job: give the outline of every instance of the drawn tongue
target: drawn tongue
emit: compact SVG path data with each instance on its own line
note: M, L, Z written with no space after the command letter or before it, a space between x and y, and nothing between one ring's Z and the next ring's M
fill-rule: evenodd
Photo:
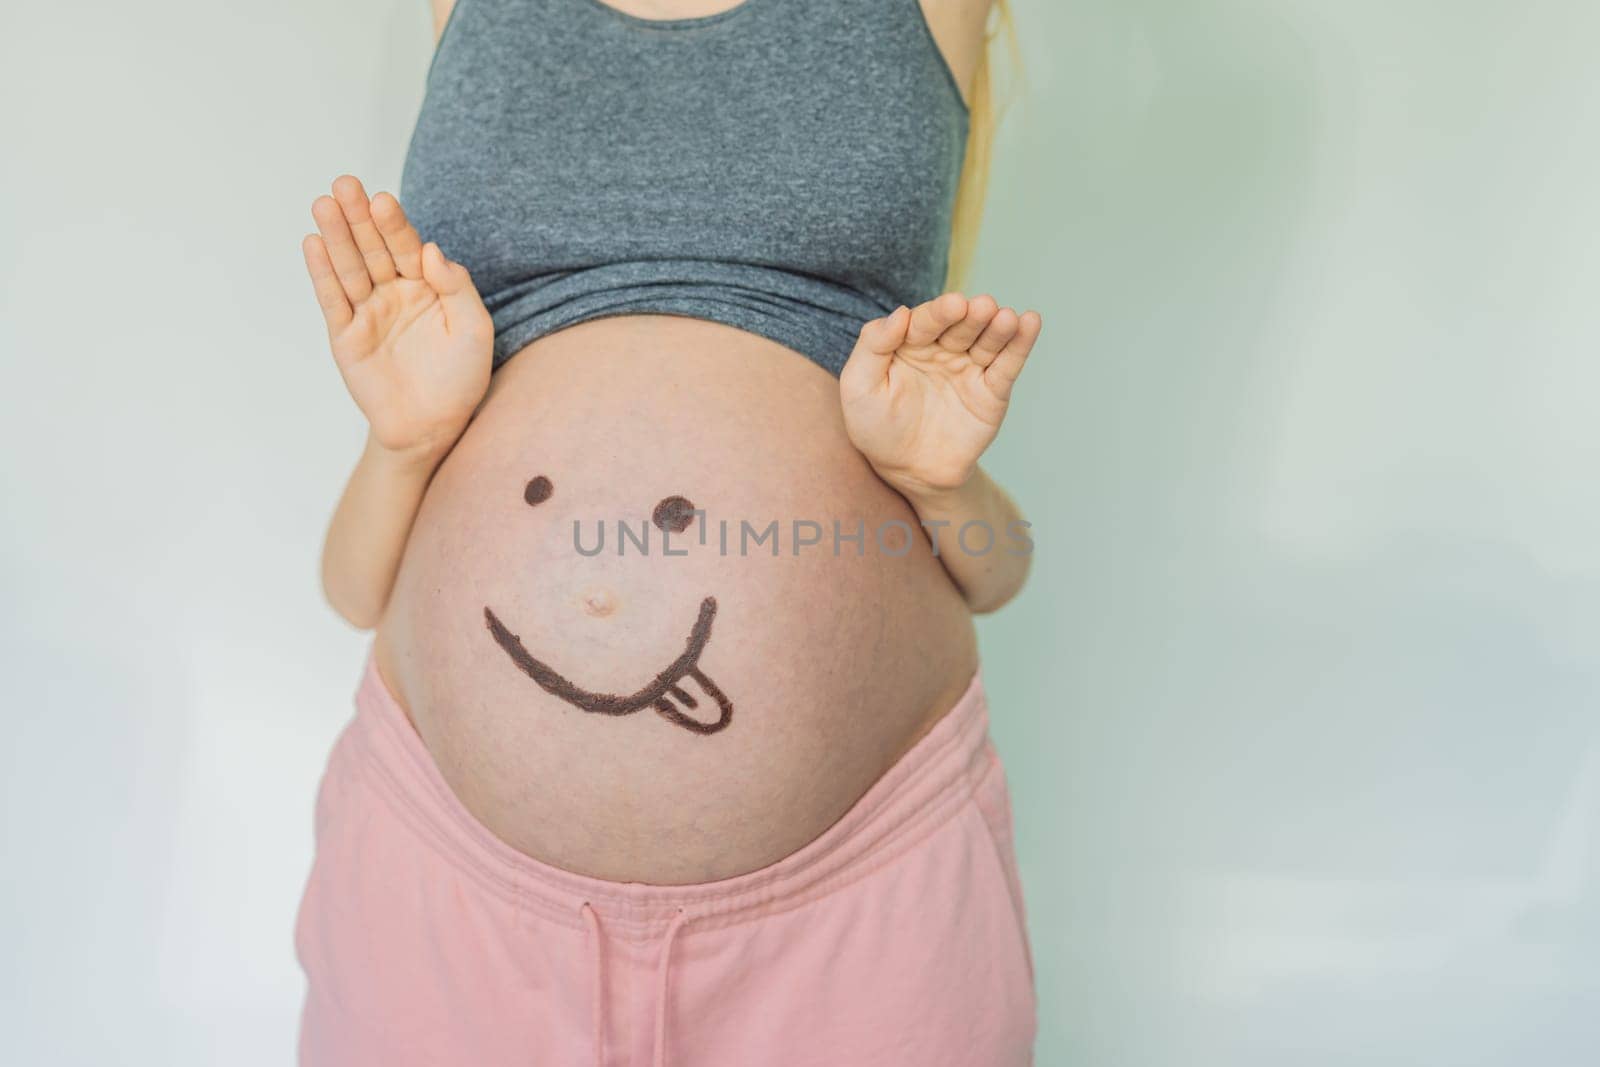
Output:
M696 667L692 669L663 695L654 705L657 711L670 722L700 734L712 734L725 728L731 720L732 706L730 701L707 675Z

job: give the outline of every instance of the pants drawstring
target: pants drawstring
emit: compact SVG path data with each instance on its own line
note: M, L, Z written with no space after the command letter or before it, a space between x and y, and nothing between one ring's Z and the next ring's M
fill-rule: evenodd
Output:
M588 927L593 945L594 977L592 1000L593 1026L593 1041L596 1067L605 1067L604 1045L605 1029L605 996L603 935L598 915L589 902L583 902L580 911ZM656 1024L653 1061L654 1067L666 1067L667 1017L671 954L677 934L690 916L680 907L668 926L663 938L657 974Z
M666 1041L668 998L668 982L672 948L677 934L689 917L680 907L668 927L663 939L658 970L654 1067L666 1067Z
M604 1020L605 998L603 958L603 938L597 914L588 902L584 902L580 910L588 925L593 944L594 976L592 1000L593 1040L596 1067L605 1067L604 1046Z

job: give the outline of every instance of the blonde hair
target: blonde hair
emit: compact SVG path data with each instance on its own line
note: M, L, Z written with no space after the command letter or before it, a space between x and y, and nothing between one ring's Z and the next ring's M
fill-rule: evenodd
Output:
M946 289L959 289L965 286L979 235L987 189L993 138L1011 94L1001 97L996 94L993 57L996 41L1003 41L1012 73L1020 77L1020 54L1008 0L995 0L970 91L968 133L964 159L955 198L946 279Z

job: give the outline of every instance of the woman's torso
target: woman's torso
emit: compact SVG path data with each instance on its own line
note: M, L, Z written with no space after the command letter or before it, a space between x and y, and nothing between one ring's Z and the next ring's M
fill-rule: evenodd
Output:
M678 109L645 110L648 120L680 124L674 141L514 136L519 123L564 121L557 102L598 76L611 87L620 71L556 70L552 38L570 49L586 22L561 23L511 58L510 15L584 9L586 19L626 18L593 0L461 0L435 66L402 191L428 237L468 265L496 316L500 337L536 336L499 370L481 411L433 480L418 516L376 644L378 663L452 787L475 815L508 844L556 866L624 882L699 883L755 869L798 849L836 820L961 694L977 665L971 618L904 501L876 477L843 432L836 381L820 364L843 342L830 338L850 316L879 314L921 280L897 274L874 247L907 221L947 225L948 180L932 178L940 204L887 203L870 192L872 166L817 126L811 157L799 152L791 130L730 139L720 156L692 138L707 125ZM664 275L628 290L610 273L636 263L719 264L731 245L755 271L673 289ZM948 124L950 101L901 87L870 96L881 129ZM749 203L751 164L782 162L791 191L770 185ZM669 77L605 102L620 115L639 94L697 92ZM693 33L792 5L752 0ZM761 91L796 108L815 85L780 81ZM500 174L455 171L474 149L499 158ZM655 172L657 202L681 205L658 218L635 184ZM668 32L622 22L624 51ZM664 531L689 504L705 513L664 544ZM807 248L785 254L783 233L805 231ZM946 75L938 65L907 76L913 86ZM669 148L686 138L699 155L690 163ZM818 226L832 239L834 261L813 236ZM752 20L739 49L761 41ZM949 144L933 162L948 171ZM744 195L725 183L740 171Z

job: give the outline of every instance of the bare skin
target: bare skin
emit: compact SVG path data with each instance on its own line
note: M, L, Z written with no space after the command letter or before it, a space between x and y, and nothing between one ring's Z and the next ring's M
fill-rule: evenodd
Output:
M447 261L435 244L424 245L392 195L381 193L370 201L359 180L346 175L334 182L333 195L319 198L311 208L320 233L306 237L302 250L326 324L335 361L352 396L370 424L367 445L336 510L324 545L323 582L329 601L349 622L364 629L376 625L388 596L411 523L432 474L459 437L487 389L491 368L492 322L464 267Z
M461 434L487 388L493 340L488 314L462 266L447 261L434 244L424 246L391 195L368 200L359 180L345 175L312 207L320 233L306 237L303 250L339 368L371 428L368 443L335 513L324 548L324 587L331 604L353 625L369 629L382 616L410 527L430 478ZM990 296L946 295L866 324L840 378L840 396L849 438L883 480L908 500L926 529L955 531L972 522L1003 532L1022 520L1016 505L976 464L999 431L1013 388L1043 324L1038 314L999 307ZM944 565L974 612L992 611L1011 599L1027 577L1027 554L940 551Z
M998 533L1022 521L1015 503L977 467L977 459L998 434L1017 378L1042 329L1041 317L1032 311L1019 315L985 295L970 300L957 293L947 293L912 310L901 307L886 318L867 323L841 374L840 387L845 426L852 442L885 482L904 496L933 535L944 529L954 535L941 543L941 560L974 613L996 610L1015 594L1027 576L1028 554L962 551L958 542L962 528L973 522Z

